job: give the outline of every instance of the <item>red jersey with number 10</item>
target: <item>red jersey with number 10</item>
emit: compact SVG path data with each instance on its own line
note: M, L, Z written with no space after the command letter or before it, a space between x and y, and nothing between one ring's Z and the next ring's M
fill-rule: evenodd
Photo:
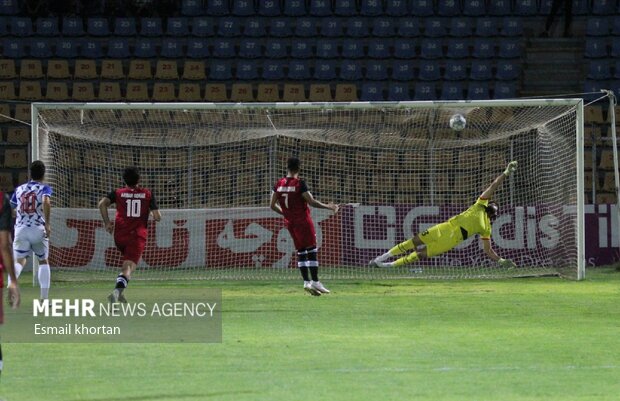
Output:
M150 211L158 209L155 199L149 189L138 187L123 187L110 192L107 196L112 203L116 203L115 236L136 235L146 239L147 233L147 225Z
M310 210L306 202L302 196L303 193L308 192L307 186L304 180L292 177L283 177L274 185L274 191L277 196L278 202L283 212L285 219L290 222L296 222L307 221L310 217Z

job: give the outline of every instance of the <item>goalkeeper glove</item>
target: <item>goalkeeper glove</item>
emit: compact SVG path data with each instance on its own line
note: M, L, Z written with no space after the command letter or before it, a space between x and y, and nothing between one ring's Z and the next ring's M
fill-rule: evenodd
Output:
M499 266L503 268L516 268L516 264L511 260L510 259L506 259L500 258L498 261Z
M506 176L508 176L517 169L517 161L511 161L507 166L503 174Z

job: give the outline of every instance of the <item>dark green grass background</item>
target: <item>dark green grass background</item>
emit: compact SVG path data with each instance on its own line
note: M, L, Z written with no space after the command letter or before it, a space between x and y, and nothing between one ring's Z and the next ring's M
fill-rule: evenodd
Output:
M326 281L333 294L316 298L304 295L299 282L184 282L173 286L206 286L223 288L223 343L199 345L163 344L4 344L5 367L0 385L0 398L9 401L57 400L61 401L264 400L620 400L620 273L610 269L589 270L587 281L577 282L555 278L445 281L404 280L363 281ZM154 286L153 282L146 283L132 282L130 286ZM57 286L51 290L56 296L63 290ZM156 283L162 287L173 283Z

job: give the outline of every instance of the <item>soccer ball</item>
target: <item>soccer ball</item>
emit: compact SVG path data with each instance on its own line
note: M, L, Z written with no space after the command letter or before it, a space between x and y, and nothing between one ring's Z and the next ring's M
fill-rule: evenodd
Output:
M466 121L465 117L461 114L454 114L450 119L449 124L452 129L456 131L460 131L464 129L466 126Z

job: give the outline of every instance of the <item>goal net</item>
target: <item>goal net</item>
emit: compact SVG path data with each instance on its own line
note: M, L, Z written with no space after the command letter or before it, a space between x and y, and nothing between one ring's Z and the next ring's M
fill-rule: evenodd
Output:
M343 204L339 214L313 208L322 278L374 278L405 277L462 278L558 275L573 278L583 278L582 101L556 100L318 104L33 104L33 158L43 160L48 166L47 179L54 189L50 262L55 272L54 279L91 279L114 276L122 262L110 235L104 230L96 203L111 190L123 186L121 175L125 166L139 166L142 186L151 189L159 203L163 219L149 224L148 242L135 278L269 279L298 278L295 247L281 217L270 210L269 199L276 180L286 174L286 158L297 155L301 161L301 174L316 199ZM492 246L501 257L512 259L519 267L505 270L487 258L476 235L445 254L401 268L369 268L368 261L407 238L468 208L511 160L518 160L518 169L495 193L501 211L493 225ZM450 116L458 113L466 117L467 127L458 133L449 127Z

